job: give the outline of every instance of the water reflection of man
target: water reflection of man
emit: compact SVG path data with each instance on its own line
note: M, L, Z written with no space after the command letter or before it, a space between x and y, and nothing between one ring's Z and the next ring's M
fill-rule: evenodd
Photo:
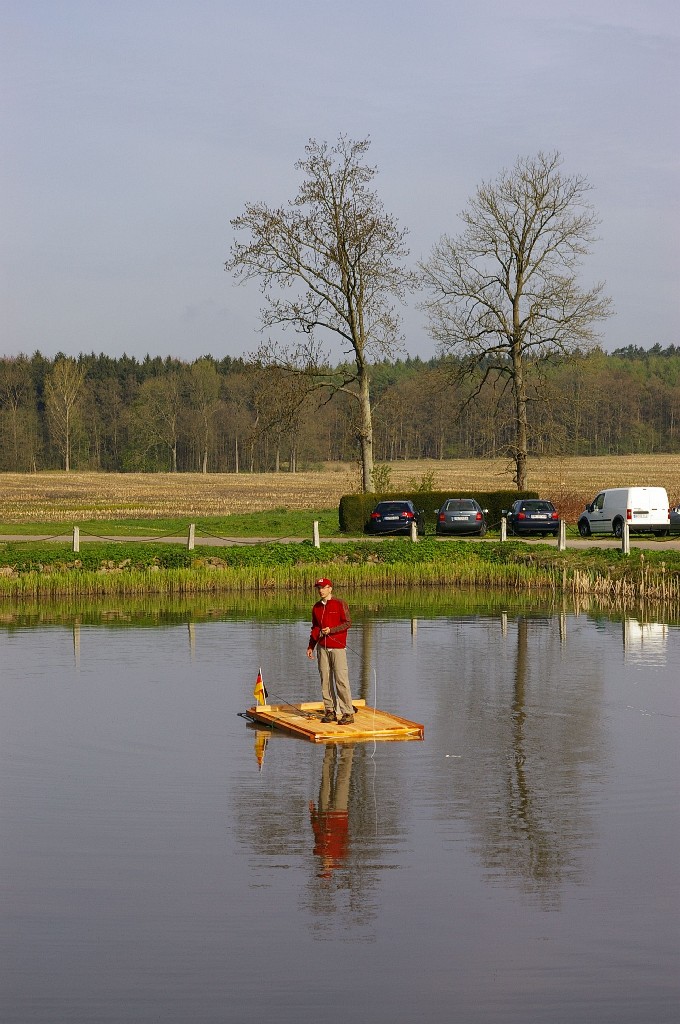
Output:
M318 804L318 809L311 800L309 806L311 822L315 841L313 853L321 859L319 877L326 878L331 877L333 870L339 866L347 855L349 843L349 827L348 810L349 788L354 750L354 744L337 745L329 744L326 748L323 762Z

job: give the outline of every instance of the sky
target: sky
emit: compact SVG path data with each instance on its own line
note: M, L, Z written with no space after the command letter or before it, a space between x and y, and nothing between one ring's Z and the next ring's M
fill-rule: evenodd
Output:
M281 206L295 195L301 178L295 168L308 140L371 139L368 162L379 169L373 183L386 210L408 231L409 263L425 260L440 237L461 232L460 216L479 185L540 151L560 151L565 174L585 175L600 222L598 239L580 272L584 287L603 280L616 314L601 327L603 348L680 344L680 4L674 0L227 0L0 0L0 291L3 355L104 353L181 358L247 356L259 347L261 295L255 284L240 285L223 269L234 237L230 224L249 201ZM437 353L415 298L403 307L404 355L429 358Z

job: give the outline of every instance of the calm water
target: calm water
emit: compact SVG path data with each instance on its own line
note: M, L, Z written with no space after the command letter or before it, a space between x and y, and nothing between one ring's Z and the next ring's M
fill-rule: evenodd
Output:
M269 615L264 605L239 618L217 608L188 621L110 614L80 625L11 619L0 630L2 675L0 721L0 883L2 892L0 1022L88 1022L386 1022L669 1024L679 1019L678 757L680 630L677 626L558 613L447 611L422 611L414 597L410 615L362 605L350 638L354 694L425 725L425 742L322 746L253 729L236 714L250 704L258 666L279 700L317 698L317 669L306 661L307 607ZM329 835L318 832L318 812L330 805L336 812Z

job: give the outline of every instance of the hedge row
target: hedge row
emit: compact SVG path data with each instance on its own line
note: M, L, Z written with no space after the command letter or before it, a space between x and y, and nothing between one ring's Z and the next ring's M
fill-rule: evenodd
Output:
M362 533L372 510L378 502L386 500L411 500L418 509L422 509L425 513L426 530L433 531L436 523L436 513L446 500L451 497L474 498L484 509L488 509L487 522L490 528L499 527L502 510L509 508L513 502L521 498L538 498L539 494L534 491L525 491L509 490L486 492L480 491L464 491L453 493L449 491L404 491L388 493L370 493L346 495L341 498L339 506L339 526L342 531L352 534Z

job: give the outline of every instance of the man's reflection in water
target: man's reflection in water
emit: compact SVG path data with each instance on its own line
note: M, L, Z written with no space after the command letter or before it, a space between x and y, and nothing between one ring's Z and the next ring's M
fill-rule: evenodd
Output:
M326 748L323 762L318 804L318 809L311 800L309 806L312 827L315 839L314 852L320 859L320 871L318 877L330 878L334 869L340 865L347 855L349 843L349 827L348 810L349 788L355 744L328 744Z

